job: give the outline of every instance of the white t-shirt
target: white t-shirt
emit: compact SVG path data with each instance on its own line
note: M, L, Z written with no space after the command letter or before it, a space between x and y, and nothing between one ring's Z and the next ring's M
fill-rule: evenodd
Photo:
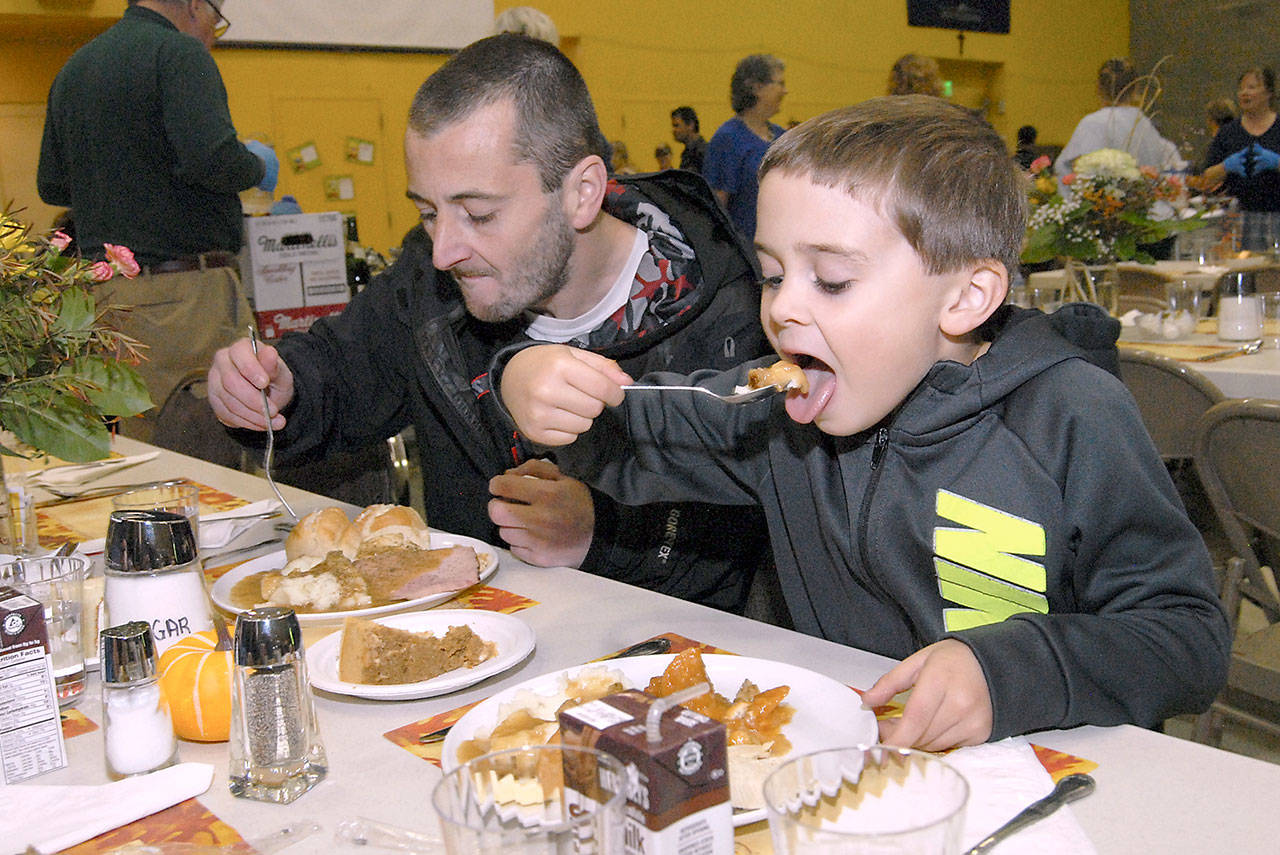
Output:
M1073 161L1081 155L1105 148L1120 149L1134 156L1139 165L1152 166L1163 172L1179 171L1186 168L1187 164L1173 143L1162 137L1151 121L1137 106L1114 106L1103 108L1082 118L1054 164L1055 173L1059 178L1071 172Z
M531 338L539 341L563 343L587 334L601 325L608 318L625 305L630 298L635 277L644 254L649 250L645 233L633 228L634 236L631 252L610 289L596 305L585 313L575 318L563 319L535 313L528 313L530 321L525 333Z

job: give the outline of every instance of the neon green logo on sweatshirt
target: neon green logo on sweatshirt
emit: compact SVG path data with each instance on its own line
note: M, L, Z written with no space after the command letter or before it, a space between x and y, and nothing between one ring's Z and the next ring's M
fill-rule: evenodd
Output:
M1046 551L1045 533L1042 526L945 490L938 490L936 508L939 516L962 527L936 526L934 532L935 567L941 596L962 607L944 609L944 625L949 632L1000 622L1014 614L1025 612L1048 613L1044 564L1022 556L1043 557Z

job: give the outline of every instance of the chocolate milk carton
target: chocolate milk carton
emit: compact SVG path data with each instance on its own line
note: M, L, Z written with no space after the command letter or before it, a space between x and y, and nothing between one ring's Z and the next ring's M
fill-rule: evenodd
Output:
M619 759L625 766L627 795L624 852L628 855L732 855L734 848L724 725L675 703L682 697L695 697L702 692L657 699L633 689L560 712L559 719L563 743L595 747Z
M0 784L16 783L67 765L43 605L31 597L11 587L0 585L0 735Z

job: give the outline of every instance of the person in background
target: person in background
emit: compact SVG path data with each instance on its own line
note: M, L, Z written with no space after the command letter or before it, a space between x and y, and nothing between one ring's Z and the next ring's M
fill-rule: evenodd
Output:
M679 168L699 173L703 171L707 143L700 133L700 123L696 112L691 106L680 106L671 112L671 125L673 139L683 145Z
M731 79L731 105L735 115L718 128L708 145L703 168L704 176L743 237L750 241L754 234L756 222L757 169L770 143L784 133L783 128L769 121L780 109L786 91L783 61L769 54L755 54L743 58L737 65Z
M761 166L757 250L764 278L760 317L777 355L802 370L805 386L732 408L701 395L637 394L620 388L632 375L599 355L554 345L526 347L503 366L500 398L529 439L561 448L561 466L622 501L713 494L741 508L764 505L783 593L797 630L899 660L861 698L873 708L910 689L901 718L880 721L880 741L934 751L1050 728L1131 723L1153 728L1172 715L1206 709L1225 682L1232 640L1207 549L1185 511L1129 392L1113 373L1120 324L1096 306L1075 304L1050 315L1005 304L1009 273L1019 262L1027 209L1025 179L999 135L979 116L934 96L876 98L807 121L772 145ZM718 374L662 375L641 382L695 385L726 394L777 356Z
M1038 132L1034 125L1023 125L1017 130L1014 158L1023 169L1029 169L1031 164L1039 154L1036 145Z
M943 93L943 85L939 66L935 58L913 54L908 54L899 58L891 68L888 89L889 95L920 94L941 97Z
M1207 167L1201 177L1201 185L1208 190L1221 189L1238 200L1242 211L1242 248L1251 251L1265 251L1271 249L1273 223L1280 218L1280 150L1280 126L1277 122L1274 71L1268 67L1253 67L1239 77L1237 97L1240 108L1239 119L1222 125L1211 142L1206 158Z
M493 34L510 33L524 35L559 46L560 37L554 21L545 13L533 7L527 6L515 6L504 11L495 18Z
M637 169L632 165L626 144L621 140L614 140L610 142L611 149L610 172L619 175L633 175L637 173Z
M659 170L664 170L673 168L672 152L671 148L668 144L662 143L655 148L654 155Z
M274 190L279 162L271 148L257 141L239 142L230 116L225 88L209 49L228 24L219 11L223 0L130 0L121 20L76 52L58 74L49 92L37 179L39 195L46 203L71 206L75 213L78 244L84 257L103 257L105 243L129 248L142 269L139 277L126 284L102 283L99 300L133 307L118 318L123 331L147 345L146 358L137 368L158 408L186 373L208 367L216 350L241 336L253 319L235 267L244 232L239 192L253 187ZM152 436L157 409L122 424L122 432L145 441Z
M1104 106L1080 120L1066 145L1055 160L1054 169L1060 180L1072 171L1072 165L1078 156L1105 148L1123 150L1132 155L1139 165L1153 167L1163 172L1181 171L1187 167L1175 144L1164 138L1143 111L1141 104L1145 87L1128 58L1112 58L1103 63L1098 72L1096 93Z
M339 316L320 319L304 334L292 334L255 356L247 340L219 352L209 376L209 401L223 424L251 431L238 436L260 444L264 427L260 388L269 393L280 460L321 459L414 428L424 486L426 516L432 527L506 546L520 559L542 566L567 565L725 609L740 611L753 574L768 555L762 516L699 501L623 506L560 472L552 460L539 458L494 404L488 367L497 352L531 340L567 342L607 355L637 371L723 368L768 351L756 310L760 291L752 257L700 177L681 171L608 178L608 150L583 78L556 47L527 37L500 34L460 50L422 85L410 111L405 147L409 197L421 212L421 224L407 234L396 262L356 296Z

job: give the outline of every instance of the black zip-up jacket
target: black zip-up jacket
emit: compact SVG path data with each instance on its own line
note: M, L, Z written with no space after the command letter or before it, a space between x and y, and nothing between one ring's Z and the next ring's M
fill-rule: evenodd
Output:
M622 407L607 410L578 441L560 451L564 468L624 501L716 495L723 501L764 506L784 597L798 630L899 659L940 638L955 637L971 647L985 674L994 710L992 739L1048 728L1129 723L1153 726L1172 715L1206 708L1225 682L1230 640L1203 539L1191 524L1126 388L1099 365L1114 366L1117 325L1094 306L1072 305L1053 316L1005 307L990 326L994 339L989 351L969 365L940 361L884 423L861 435L835 438L787 417L780 398L730 408L698 396L627 396ZM728 373L646 377L645 382L685 383L689 379L723 393L744 382L748 365Z
M276 437L283 460L317 459L332 451L355 449L413 425L421 459L428 521L433 527L503 545L487 514L488 480L523 461L528 450L493 403L487 382L489 361L503 347L526 340L523 321L487 325L467 314L453 278L431 267L431 243L419 226L407 235L398 261L356 296L341 315L317 321L307 333L285 336L278 349L295 376L296 396L286 412L288 426ZM662 278L679 268L683 274L657 288L638 279L624 317L607 321L581 344L616 360L636 376L654 370L724 369L769 351L759 323L759 287L753 256L734 232L700 176L670 170L656 175L617 177L606 199L605 210L648 233L652 251L662 254ZM625 507L595 492L595 532L582 569L728 610L741 610L755 567L769 555L762 515L696 501Z

